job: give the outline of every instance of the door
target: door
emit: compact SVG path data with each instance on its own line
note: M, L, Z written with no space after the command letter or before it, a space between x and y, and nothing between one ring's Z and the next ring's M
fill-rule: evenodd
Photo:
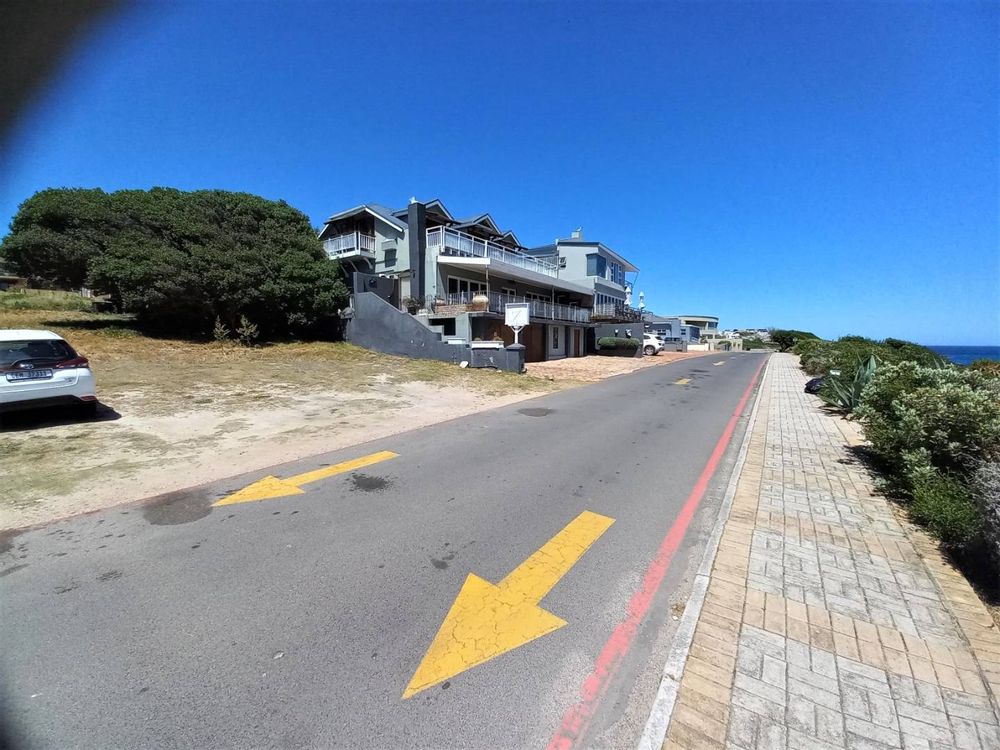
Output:
M581 331L577 328L573 328L573 347L571 356L578 357L582 356L581 343Z

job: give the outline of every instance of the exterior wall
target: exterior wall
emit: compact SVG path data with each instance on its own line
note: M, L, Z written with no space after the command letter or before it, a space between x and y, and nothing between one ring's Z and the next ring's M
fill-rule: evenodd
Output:
M586 350L589 353L596 353L596 339L604 337L633 338L637 338L641 341L643 333L643 328L642 324L638 322L634 324L618 323L599 324L588 331ZM643 356L641 345L637 350L635 356L639 357Z
M686 324L683 319L675 318L662 320L645 323L645 329L658 334L665 338L668 343L677 342L692 342L697 343L700 339L700 329L696 326Z
M429 329L409 314L399 311L376 294L369 292L359 292L352 296L353 317L348 319L345 329L345 339L364 348L384 353L456 363L467 361L474 367L491 367L516 372L523 371L523 350L494 349L483 352L475 352L467 345L446 344L439 335Z
M409 269L409 257L407 239L407 233L381 220L375 220L376 249L375 258L375 272L397 274Z

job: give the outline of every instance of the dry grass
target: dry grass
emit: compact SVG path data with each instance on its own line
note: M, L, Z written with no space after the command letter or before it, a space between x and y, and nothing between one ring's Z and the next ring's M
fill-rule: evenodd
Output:
M223 405L249 401L270 403L320 390L363 391L377 384L424 382L457 387L495 396L555 390L555 385L544 379L486 370L461 369L447 363L390 356L371 352L346 343L320 342L279 343L250 349L229 343L199 342L143 336L126 316L73 311L0 310L0 328L46 328L66 338L78 352L92 360L102 399L111 403L119 395L141 400L146 411L163 413L205 404Z
M487 370L462 369L447 363L382 355L343 343L316 342L282 343L250 349L236 345L149 337L138 331L126 316L67 310L12 309L0 306L0 328L42 328L61 334L94 366L100 401L112 410L96 421L22 416L0 434L0 476L4 476L4 491L0 497L0 528L21 526L208 481L440 421L508 401L569 386L541 378Z

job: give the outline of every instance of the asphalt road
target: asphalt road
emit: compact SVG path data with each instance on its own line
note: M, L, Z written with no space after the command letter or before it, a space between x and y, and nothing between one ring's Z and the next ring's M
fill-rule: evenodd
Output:
M618 657L595 691L591 674L603 661L650 567L765 356L738 352L681 361L149 501L69 520L5 538L0 557L0 661L7 722L27 747L344 747L359 748L546 747L585 691L590 712L570 746L633 747L648 714L673 630L718 507L753 400L743 409L730 444L676 553L633 630L613 644ZM470 572L491 583L534 593L537 606L567 624L402 698ZM379 452L392 450L394 458L301 485L303 494L212 508L211 504L269 474L282 479ZM608 527L579 534L573 520L586 511L614 520ZM462 617L483 617L483 607L474 604Z

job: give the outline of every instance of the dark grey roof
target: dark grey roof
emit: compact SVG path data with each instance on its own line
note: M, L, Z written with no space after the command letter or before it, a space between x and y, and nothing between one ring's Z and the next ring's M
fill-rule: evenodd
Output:
M524 249L524 253L534 256L539 257L552 256L557 254L557 247L554 243L533 248Z
M393 215L393 210L379 204L362 204L340 212L329 217L325 223L329 223L353 216L366 211L376 215L391 225L401 230L406 230L406 223L401 221Z

